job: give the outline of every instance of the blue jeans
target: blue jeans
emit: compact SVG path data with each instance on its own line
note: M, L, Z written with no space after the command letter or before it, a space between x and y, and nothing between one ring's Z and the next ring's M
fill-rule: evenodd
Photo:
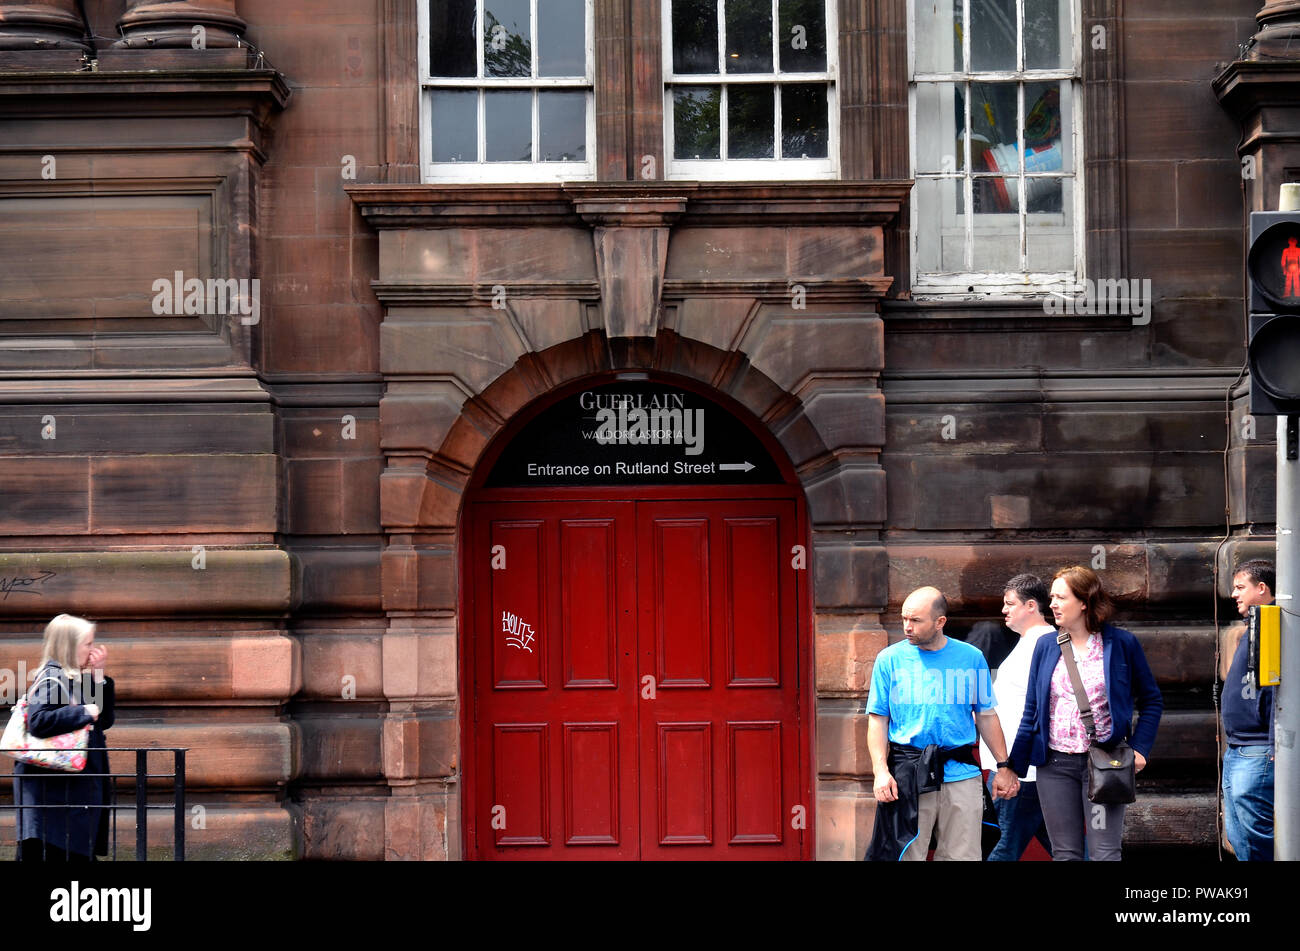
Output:
M1222 784L1226 835L1239 861L1272 861L1274 828L1274 762L1268 757L1268 747L1263 745L1228 747L1223 760Z
M1017 796L1011 799L994 799L994 808L997 813L1001 836L997 845L989 855L986 861L1019 861L1031 839L1036 836L1050 855L1051 847L1039 802L1036 782L1022 782ZM987 783L991 794L994 774L990 773Z

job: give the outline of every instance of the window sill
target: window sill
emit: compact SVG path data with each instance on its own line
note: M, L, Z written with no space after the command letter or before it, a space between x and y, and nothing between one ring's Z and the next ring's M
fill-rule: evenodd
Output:
M521 163L517 162L485 163L466 162L462 163L436 163L425 166L425 182L431 184L506 184L559 183L571 181L591 181L596 178L592 163L569 162Z
M833 180L839 175L831 159L804 160L800 159L779 160L769 159L747 160L675 160L669 163L666 173L666 181L734 181Z
M912 299L939 302L991 302L1044 301L1052 295L1070 294L1077 289L1078 283L1073 274L1050 272L1046 273L947 274L943 283L913 279L910 295Z
M1034 297L1006 297L995 299L957 299L950 297L939 299L888 299L882 303L881 315L887 326L896 330L950 330L960 332L975 330L1002 331L1130 331L1135 327L1133 317L1123 314L1052 314L1045 309L1046 295Z

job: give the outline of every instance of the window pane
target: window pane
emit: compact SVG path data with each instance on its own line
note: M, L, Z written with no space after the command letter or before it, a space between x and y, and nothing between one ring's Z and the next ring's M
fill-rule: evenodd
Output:
M1026 156L1026 171L1062 171L1062 121L1060 84L1056 82L1041 83L1026 83L1024 87L1025 119L1024 137L1027 153L1041 153L1036 161Z
M720 159L720 86L708 87L678 87L673 90L674 102L674 158L679 159Z
M932 0L932 2L917 3L915 9L916 36L915 41L915 66L918 73L947 73L962 70L962 5L960 0Z
M1010 214L980 214L993 210L982 206L978 197L981 193L980 185L989 179L976 179L976 213L973 247L973 270L988 272L1020 272L1022 268L1019 250L1020 244L1018 216L1014 212L1019 206L1019 183L1017 179L1008 178L992 180L996 187L997 203L1008 205Z
M531 161L532 121L532 93L511 91L485 91L486 161Z
M674 0L672 7L672 22L673 72L677 74L713 74L718 72L718 20L715 0Z
M538 0L538 73L543 76L586 76L585 52L586 41L584 0Z
M992 70L1009 71L1016 70L1017 17L1015 0L972 0L970 19L971 70Z
M773 68L772 59L772 21L770 0L726 0L726 72L734 73L771 72Z
M458 91L432 91L431 96L432 162L477 162L477 91Z
M485 75L495 77L531 77L531 40L529 10L529 0L484 0L485 15L483 32Z
M728 89L728 158L738 159L767 158L774 157L773 135L775 118L774 87L769 85L747 86L733 86Z
M477 75L475 48L475 0L432 0L429 4L430 38L430 75L436 77L473 77Z
M1062 36L1061 26L1069 20L1068 0L1024 0L1025 23L1023 32L1025 48L1025 69L1047 69L1062 68L1067 65L1070 57L1070 35L1068 31Z
M915 198L917 205L917 265L920 272L952 272L965 271L965 216L960 213L960 197L963 184L959 179L933 179L919 178L915 187Z
M1066 180L1043 180L1027 179L1026 193L1029 213L1026 223L1026 238L1029 270L1037 272L1072 272L1074 267L1073 210L1073 182ZM1046 210L1048 205L1057 206L1055 214Z
M1008 171L1006 175L994 176L976 175L973 182L972 201L976 215L1011 215L1019 210L1019 179ZM1016 227L1014 218L1008 227ZM1014 161L1014 151L1011 156Z
M541 91L539 95L539 148L541 161L585 161L586 129L586 93L582 91L549 92Z
M828 115L826 86L821 84L782 85L782 155L786 158L826 158L828 153Z
M1024 186L1027 212L1031 215L1060 215L1062 211L1063 192L1062 188L1063 180L1059 178L1043 178L1027 176L1024 180Z
M826 70L825 0L780 0L779 9L780 28L779 33L780 69L789 72L820 72Z
M916 168L918 172L956 172L964 169L965 158L963 145L965 133L964 98L961 94L962 86L951 83L927 83L916 85ZM974 152L977 160L982 149L977 145ZM983 143L982 137L975 137L975 143Z
M993 145L1009 144L1014 147L1018 140L1018 86L1014 83L970 83L969 87L971 100L971 121L972 143L979 143L982 139ZM973 165L978 169L978 163L973 161Z

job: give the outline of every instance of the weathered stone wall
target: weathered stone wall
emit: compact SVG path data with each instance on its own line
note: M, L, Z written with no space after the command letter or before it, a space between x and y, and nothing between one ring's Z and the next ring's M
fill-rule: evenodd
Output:
M188 853L195 857L285 858L299 853L286 794L300 767L300 729L283 713L302 683L301 647L284 621L294 606L295 562L281 543L284 474L274 397L257 374L257 349L265 315L255 312L260 198L270 127L290 96L281 76L250 61L247 50L112 50L121 4L92 5L94 44L82 44L79 4L5 5L0 60L0 439L0 632L0 669L33 673L39 664L42 626L63 610L96 619L118 689L119 710L109 745L189 748L188 763ZM175 307L176 294L191 280L234 280L244 303L198 294L193 308ZM156 812L149 839L156 856L171 852L171 817ZM51 14L70 22L65 43L38 42ZM119 825L119 842L129 855L134 845L129 819ZM170 755L150 754L150 772L170 771ZM131 754L112 754L114 770L133 770ZM85 51L99 57L99 71L79 68ZM0 837L12 840L12 816L6 812ZM7 703L19 689L10 678Z
M1233 389L1231 430L1225 422L1225 401L1244 358L1243 259L1243 165L1235 152L1241 131L1216 100L1209 84L1255 30L1259 2L1214 4L1156 3L1126 5L1119 43L1122 80L1119 165L1123 184L1119 271L1087 274L1094 279L1150 279L1154 298L1149 324L1126 316L1051 316L1038 303L1017 309L983 302L946 306L908 302L885 306L887 439L882 458L888 484L887 548L890 554L889 629L898 638L897 611L908 592L922 583L937 584L948 594L957 626L999 617L1002 583L1023 570L1049 577L1066 564L1093 565L1119 604L1117 623L1138 633L1166 697L1166 714L1125 838L1130 845L1214 844L1215 728L1210 695L1214 666L1214 561L1230 498L1234 539L1220 553L1221 580L1242 557L1271 553L1271 544L1244 541L1246 525L1269 531L1273 511L1272 422L1261 420L1254 438L1244 438L1245 399ZM1237 617L1231 603L1220 603L1225 622ZM1225 486L1225 446L1230 448L1231 481Z
M1247 437L1240 388L1225 430L1224 398L1242 360L1240 131L1209 85L1255 29L1253 0L1150 0L1115 21L1113 1L1088 0L1084 15L1112 29L1109 59L1089 65L1088 167L1093 278L1150 278L1156 298L1149 325L1123 317L1054 317L1031 305L976 301L944 306L908 300L907 213L908 140L905 0L840 3L841 183L718 187L638 181L644 155L662 151L657 4L598 0L598 184L557 187L400 189L419 180L415 0L216 0L158 5L52 3L49 20L9 19L0 30L0 545L0 577L45 577L38 594L0 599L0 668L35 662L41 624L59 609L100 618L123 705L112 740L191 746L191 798L207 807L206 828L191 830L191 854L451 859L461 856L458 519L464 486L491 439L529 402L564 381L616 368L652 368L700 380L734 397L768 426L800 474L812 537L815 850L823 859L861 856L874 807L862 709L874 656L897 634L897 608L912 586L936 582L950 594L956 627L996 615L1002 582L1018 571L1097 561L1161 679L1170 706L1129 836L1134 844L1213 841L1212 565L1228 499L1235 538L1218 554L1222 565L1262 546L1242 539L1272 520L1272 426ZM153 313L151 282L175 273L261 279L260 318ZM189 22L209 29L210 49L188 48ZM90 45L78 34L79 5L92 16ZM791 307L791 283L806 287L808 307ZM496 284L507 287L508 309L489 305Z

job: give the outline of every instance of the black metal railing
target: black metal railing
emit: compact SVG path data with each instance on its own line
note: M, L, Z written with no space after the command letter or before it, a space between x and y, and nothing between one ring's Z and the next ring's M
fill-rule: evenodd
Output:
M109 779L108 801L102 806L60 802L26 805L19 801L0 802L0 815L6 812L14 814L16 839L22 822L22 815L33 810L63 810L108 809L110 814L109 860L118 861L118 814L124 811L133 811L135 819L135 860L148 861L149 810L172 810L174 827L173 861L183 861L185 856L185 755L188 748L140 747L103 747L106 753L135 753L134 771L104 773L43 771L37 774L14 773L12 777L20 781L46 784L45 790L57 790L60 778L99 777ZM171 779L171 802L149 802L148 780ZM148 769L149 753L172 753L173 771L151 773ZM119 802L118 779L134 780L134 802ZM64 853L68 853L70 823L64 822ZM99 823L96 818L91 834L90 848L93 853ZM15 859L21 858L21 841L15 846ZM0 761L7 760L17 766L16 761L0 756ZM5 784L12 790L12 784Z

